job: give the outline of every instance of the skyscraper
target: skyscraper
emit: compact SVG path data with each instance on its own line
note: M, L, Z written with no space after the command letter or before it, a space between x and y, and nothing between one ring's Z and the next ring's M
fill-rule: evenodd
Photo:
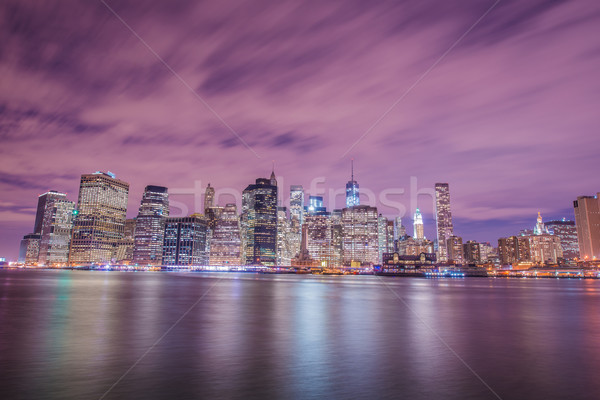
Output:
M24 236L20 243L19 256L18 261L25 264L29 265L37 263L39 254L40 238L39 234L32 233Z
M277 186L272 184L276 182L273 172L270 180L261 178L257 179L255 184L249 185L244 191L242 195L242 220L244 235L243 241L244 245L245 260L247 264L275 265L277 259L276 255L277 243Z
M210 244L210 265L239 265L241 262L241 242L239 217L237 213L237 208L236 204L230 203L225 205L221 214L215 225Z
M353 159L351 162L351 180L347 182L346 187L346 207L348 208L360 205L359 192L359 184L354 180L353 167Z
M595 196L581 196L574 201L575 219L577 228L577 232L579 244L580 258L584 260L600 259L600 192Z
M52 196L47 196L44 202L44 209L40 237L39 257L38 260L39 264L50 265L59 264L68 262L69 250L73 226L73 221L75 206L74 202L68 200L65 193L52 192Z
M567 220L564 218L561 220L547 222L545 225L549 233L559 237L563 253L563 257L566 259L573 259L579 257L579 246L576 226L575 221Z
M440 262L444 262L448 260L447 239L454 234L453 231L453 227L450 204L449 183L435 183L436 205L436 224L437 240L436 242L438 255L438 259Z
M534 226L533 234L535 235L539 235L548 234L548 230L546 228L544 223L540 212L538 212L538 215L535 227Z
M52 201L56 199L65 199L66 194L53 190L51 190L45 193L44 193L39 196L33 233L37 234L41 234L42 227L44 216L46 209L46 203Z
M126 263L128 264L133 262L134 249L135 245L135 237L136 219L135 218L131 219L126 219L125 224L123 237L120 241L117 250L117 254L116 258L119 263Z
M461 237L454 236L450 236L447 240L448 257L448 261L458 264L460 264L464 261L463 246L463 241Z
M424 231L423 220L421 212L420 211L418 207L414 213L413 224L414 229L413 233L415 240L422 240L425 238L424 235Z
M162 186L148 185L145 188L138 214L136 220L134 252L134 262L146 265L160 265L162 261L162 249L164 238L164 219L169 216L169 202L168 189Z
M304 200L304 191L302 185L290 185L290 217L292 221L295 219L298 221L298 231L303 222Z
M291 265L291 261L295 254L292 249L292 244L293 242L291 228L291 221L287 217L287 211L286 207L277 207L277 265L286 266Z
M377 264L379 259L379 252L378 248L379 244L378 235L378 216L377 209L366 205L362 206L357 206L349 207L342 209L342 229L343 251L343 260L346 265L357 264Z
M208 210L213 207L214 203L215 190L213 186L212 188L209 182L208 185L205 191L204 204L204 210L205 214L208 213Z
M165 228L162 260L164 265L207 265L209 261L210 247L210 230L206 219L197 214L187 217L169 217L165 219L164 230Z
M108 262L116 257L116 249L123 236L127 207L129 184L120 180L116 179L115 175L109 172L96 172L92 174L85 174L81 176L77 213L74 224L69 256L69 262L74 264L89 263L99 263Z

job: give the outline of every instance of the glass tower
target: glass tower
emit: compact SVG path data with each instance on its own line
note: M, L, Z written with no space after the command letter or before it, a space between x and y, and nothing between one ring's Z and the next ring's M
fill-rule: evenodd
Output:
M164 237L164 219L169 216L169 203L168 188L161 186L148 185L145 189L137 217L134 238L134 252L133 257L135 263L149 265L160 265L162 261L162 249Z

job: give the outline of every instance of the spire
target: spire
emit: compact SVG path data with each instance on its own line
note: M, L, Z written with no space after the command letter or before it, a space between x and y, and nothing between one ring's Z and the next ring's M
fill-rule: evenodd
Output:
M275 177L274 169L274 165L275 161L273 159L272 164L272 172L270 177L271 185L276 186L277 186L276 175Z
M353 161L354 161L352 157L351 162L351 181L354 181L353 166Z

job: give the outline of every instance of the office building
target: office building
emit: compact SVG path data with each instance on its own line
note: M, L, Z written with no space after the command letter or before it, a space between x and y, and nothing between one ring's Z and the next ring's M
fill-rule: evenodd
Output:
M352 207L343 209L341 218L342 230L343 252L343 261L345 265L372 264L377 264L379 260L378 218L377 209L374 207L357 205Z
M346 208L349 208L360 205L359 190L359 184L355 181L353 171L353 159L351 162L351 180L347 182L346 187Z
M413 236L415 240L421 240L425 239L424 232L424 228L422 215L419 209L420 208L417 208L414 214L413 223Z
M148 185L145 188L138 214L136 220L134 252L134 262L141 265L160 265L162 262L162 247L164 239L164 219L169 216L169 200L168 189L162 186Z
M164 236L162 262L163 265L180 265L184 266L197 265L207 265L209 261L210 247L210 230L206 219L199 214L195 214L188 217L166 217L164 223Z
M123 238L119 242L117 249L117 254L116 258L119 263L124 264L130 264L134 262L135 233L136 223L136 219L135 218L131 219L126 219L125 223L124 232ZM161 252L162 250L162 242L161 244Z
M208 185L205 191L204 202L204 210L205 214L209 212L206 210L208 210L213 207L214 203L215 190L213 186L212 188L209 182Z
M32 233L24 236L20 243L19 256L18 260L20 263L24 263L28 265L36 264L38 261L40 241L40 234Z
M115 259L119 241L123 238L127 207L129 184L117 179L113 173L96 172L92 174L85 174L81 176L77 213L75 218L69 256L69 262L74 264L105 263Z
M67 199L65 193L53 192L51 196L47 196L44 202L44 209L41 228L38 263L44 265L48 266L68 263L69 250L73 226L73 221L75 210L75 203Z
M293 234L291 230L291 220L287 216L287 211L286 207L277 207L277 265L284 266L290 266L292 258L296 255L293 251Z
M435 183L435 193L436 197L435 210L437 241L436 239L438 259L440 262L444 262L448 260L447 241L448 238L454 235L450 203L449 183Z
M462 264L464 261L463 245L463 241L461 237L459 237L452 235L446 241L446 245L448 252L448 262L456 264Z
M549 221L545 225L549 233L559 237L563 254L563 258L568 259L572 259L579 258L579 246L577 232L577 228L574 221L563 218L562 220Z
M240 224L236 205L232 203L225 205L221 214L215 225L210 243L210 265L241 265L241 247Z
M577 233L579 245L580 260L589 260L600 259L600 192L595 196L580 196L574 202L575 220L577 229Z
M293 222L295 220L298 222L296 224L292 224L299 232L301 226L303 222L304 204L304 191L302 185L290 185L290 218Z
M473 241L468 241L463 244L463 254L464 262L470 264L478 264L482 262L481 249L480 243Z
M243 191L242 198L242 215L244 255L246 264L265 265L275 265L277 261L277 186L272 184L276 182L273 172L270 180L261 178L257 179L255 184L251 184Z

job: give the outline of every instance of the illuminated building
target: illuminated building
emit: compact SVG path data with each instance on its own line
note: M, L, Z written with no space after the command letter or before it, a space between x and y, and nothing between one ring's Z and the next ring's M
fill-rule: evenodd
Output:
M109 262L116 257L116 252L119 242L123 237L127 207L129 184L117 179L113 173L96 172L92 174L85 174L81 176L77 213L75 218L69 256L69 262L73 264L101 263Z
M187 217L171 217L165 218L164 225L164 236L162 262L163 265L207 265L209 261L210 247L210 230L206 219L197 214Z
M342 217L342 209L334 209L331 213L330 217L331 225L331 249L330 256L329 260L331 265L338 266L342 264L343 260L342 256L343 254L343 240Z
M402 224L401 218L399 215L394 221L394 241L400 240L402 238L406 236L406 229Z
M413 235L415 239L416 240L421 240L425 239L424 234L423 218L419 208L417 208L414 214L413 223L413 230L414 228Z
M561 220L551 221L545 224L546 227L550 234L557 235L560 239L561 246L563 253L563 258L568 259L574 259L579 257L579 246L577 232L577 228L574 221L567 220L564 218Z
M303 222L304 200L304 191L302 185L290 185L290 217L292 221L295 220L299 223L295 224L299 231Z
M38 263L45 265L63 264L68 262L70 242L72 233L75 204L67 199L64 193L53 192L52 196L48 196L44 202L45 209L43 215L40 237L39 254Z
M275 265L277 258L276 252L277 248L277 186L271 183L276 182L273 173L271 179L257 179L255 184L250 185L242 192L242 214L244 255L246 264Z
M462 238L452 235L446 239L446 245L448 253L448 261L457 264L462 264L464 260L463 247L463 243Z
M388 253L392 253L395 251L394 244L394 221L391 220L387 220L386 245L386 251L384 251Z
M484 242L479 244L480 250L480 258L482 263L490 262L494 260L496 258L497 254L497 249L496 249L488 242Z
M560 239L558 236L547 234L536 235L528 236L530 252L530 261L539 264L556 264L560 258L563 258L562 248L560 243Z
M436 211L435 209L437 239L436 243L437 247L438 261L443 262L448 261L447 239L453 235L453 227L450 203L449 183L435 183L436 204Z
M292 245L293 239L292 240L291 222L287 217L287 209L284 207L277 207L277 265L287 266L291 265L292 258L296 255L293 251Z
M353 159L351 162L351 180L347 182L346 187L346 207L349 208L360 205L359 192L359 184L354 180L353 167Z
M124 232L123 238L121 239L117 248L117 254L116 258L119 263L126 263L128 264L133 262L134 257L135 237L136 219L135 218L131 219L126 219L125 223ZM162 242L161 244L161 252L162 250Z
M538 215L536 224L533 231L533 234L536 235L548 234L549 233L545 226L540 212L538 212Z
M387 218L380 214L378 218L378 242L379 262L383 261L382 260L383 254L389 252L388 247L388 232L387 228L388 222Z
M304 216L304 191L302 185L292 185L290 188L290 231L288 237L292 257L298 256L300 254L302 234L302 227Z
M463 244L463 258L465 263L472 264L478 264L482 262L481 251L481 247L479 243L475 241L468 241Z
M434 254L434 242L427 240L416 240L409 236L405 236L397 241L398 254L404 256L417 256L422 253L429 254Z
M309 196L309 203L306 210L308 214L312 213L313 214L321 212L326 212L326 210L324 206L323 197L321 196Z
M322 265L328 266L339 265L340 261L339 242L333 238L339 234L339 212L335 218L336 224L334 229L334 221L330 213L322 210L317 213L310 213L305 216L305 221L304 226L306 234L306 248L311 259Z
M133 256L135 263L143 265L160 265L162 262L162 247L164 239L164 219L169 216L169 197L167 187L148 185L145 188L138 214L136 221L134 252Z
M43 221L46 210L46 204L57 199L65 199L67 194L53 190L47 192L42 194L38 198L38 203L37 207L33 233L37 234L41 234Z
M30 233L32 234L25 235L21 241L20 244L19 256L18 261L25 264L29 265L37 263L39 254L40 238L40 234Z
M361 264L377 264L379 260L378 221L378 216L377 209L366 205L362 206L358 205L353 207L342 209L342 216L343 261L346 265Z
M215 190L213 186L212 188L209 182L208 185L205 191L204 204L204 212L207 213L209 212L207 210L213 207L214 203Z
M580 196L574 202L575 218L579 245L580 259L585 260L600 259L600 192L595 196Z
M238 265L241 263L241 242L239 217L237 213L237 206L234 204L226 204L215 225L210 243L210 265L229 265L227 264Z

